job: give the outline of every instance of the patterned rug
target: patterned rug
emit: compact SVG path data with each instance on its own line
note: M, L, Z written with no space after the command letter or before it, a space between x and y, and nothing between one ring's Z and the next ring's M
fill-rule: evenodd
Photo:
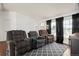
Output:
M35 49L31 51L26 53L24 56L62 56L64 52L67 48L67 46L66 45L53 42L54 43L48 44L46 45L37 49Z

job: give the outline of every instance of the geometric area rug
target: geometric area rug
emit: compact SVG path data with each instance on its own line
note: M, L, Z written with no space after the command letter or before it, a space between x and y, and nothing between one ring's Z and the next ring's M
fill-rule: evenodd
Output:
M62 56L65 51L67 48L67 46L63 44L59 44L59 43L54 42L50 44L48 44L46 45L37 49L35 49L29 52L26 52L24 56Z

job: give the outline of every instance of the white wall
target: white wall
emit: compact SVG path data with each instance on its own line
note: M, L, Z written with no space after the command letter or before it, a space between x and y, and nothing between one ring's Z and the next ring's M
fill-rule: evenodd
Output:
M37 20L34 19L29 17L30 16L26 16L18 13L16 15L16 27L17 25L16 29L21 30L25 30L27 34L29 31L37 31L41 29L45 29L46 28L44 24L42 28L41 23L44 23L45 25L45 21L41 21Z
M5 34L7 29L9 29L9 25L8 20L9 22L8 15L10 15L6 12L2 11L0 11L0 22L1 20L0 24L1 26L0 31L1 29L0 34L1 34L0 37L0 41L5 41L6 39L5 38L6 34Z
M16 24L15 20L16 22L15 13L14 12L2 11L0 11L0 41L5 41L6 39L7 34L6 36L7 32L8 31L16 28L15 24Z
M3 31L2 24L2 20L1 11L0 13L0 40L4 39L3 38L3 34L2 36Z
M9 11L5 12L4 11L0 11L0 41L5 41L6 39L7 34L6 36L7 32L7 31L12 30L17 30L15 29L20 30L25 30L27 34L29 31L38 31L40 29L45 29L45 21L42 21L36 20L28 16L23 15L18 13ZM41 26L41 22L43 25L44 26Z

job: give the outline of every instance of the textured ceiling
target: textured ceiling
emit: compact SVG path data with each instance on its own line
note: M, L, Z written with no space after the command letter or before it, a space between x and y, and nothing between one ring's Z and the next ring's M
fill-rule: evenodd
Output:
M71 13L74 11L75 11L76 5L75 3L68 3L70 4L66 3L61 4L63 3L7 3L9 4L4 4L5 8L11 11L15 11L15 12L23 14L27 16L29 16L33 18L38 20L41 19L47 19L52 18L56 16L59 16L64 14Z

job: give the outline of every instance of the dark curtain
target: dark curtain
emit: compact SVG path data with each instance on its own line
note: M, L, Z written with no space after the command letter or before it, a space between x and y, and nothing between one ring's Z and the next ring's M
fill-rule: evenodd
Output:
M56 42L59 43L63 43L63 17L59 17L61 18L56 18L56 39L57 37Z
M48 27L47 32L48 30L48 34L51 34L51 20L47 20L46 23Z
M79 32L79 13L72 15L73 22L72 23L72 33Z

